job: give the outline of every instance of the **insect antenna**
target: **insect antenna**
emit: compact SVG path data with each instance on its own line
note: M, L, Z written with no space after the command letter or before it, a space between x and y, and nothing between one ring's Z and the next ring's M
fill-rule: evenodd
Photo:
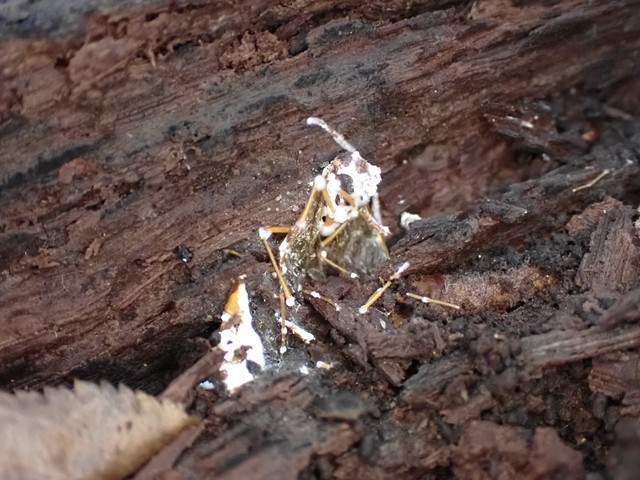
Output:
M335 142L342 148L350 153L359 155L359 152L345 139L343 135L338 132L328 125L326 122L319 118L315 117L310 117L306 120L307 125L313 126L314 125L319 126L332 136Z

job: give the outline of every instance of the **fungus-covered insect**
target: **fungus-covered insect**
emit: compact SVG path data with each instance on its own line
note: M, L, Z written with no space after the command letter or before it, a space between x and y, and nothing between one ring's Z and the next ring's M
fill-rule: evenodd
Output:
M316 279L324 278L324 268L328 266L354 278L371 272L390 257L384 238L390 232L382 223L377 189L381 179L381 169L367 162L353 146L338 132L317 117L309 117L306 124L319 126L332 136L336 143L345 150L323 169L322 174L313 179L311 192L300 217L292 227L261 227L259 233L267 251L281 286L281 331L282 339L281 352L286 351L285 342L287 330L295 334L298 327L286 321L286 306L293 306L295 302L293 293L301 291L306 276ZM279 248L279 262L275 257L267 239L273 234L287 234ZM338 308L331 300L322 298Z
M320 279L324 277L324 269L328 266L354 278L371 273L390 257L384 238L389 234L388 228L382 224L378 194L378 186L381 180L381 169L365 160L355 148L339 133L319 118L309 117L306 124L319 126L326 131L345 152L335 157L311 183L311 192L301 215L293 226L262 227L258 230L281 286L281 313L282 353L286 350L284 343L287 330L295 334L298 327L286 320L286 307L295 305L294 293L302 291L305 278ZM405 262L383 287L375 291L359 311L362 315L409 266ZM287 234L279 248L279 260L276 259L268 240L274 234ZM333 305L339 311L339 306L329 299L321 296L315 292L306 292ZM418 298L454 308L459 306L423 297ZM303 336L296 335L307 342Z
M306 276L316 279L323 277L324 268L328 266L354 277L369 273L390 257L384 239L390 230L382 224L377 189L381 179L381 169L367 162L345 138L319 118L309 117L306 124L321 126L346 152L340 154L313 180L311 192L301 215L292 227L264 227L259 231L280 282L287 305L292 306L294 302L293 293L301 291ZM276 260L268 242L270 235L287 233L279 248L279 261Z

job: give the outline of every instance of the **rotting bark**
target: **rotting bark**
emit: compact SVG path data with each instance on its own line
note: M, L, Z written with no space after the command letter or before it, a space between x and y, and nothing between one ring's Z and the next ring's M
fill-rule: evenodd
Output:
M497 107L517 110L499 117L514 123L510 138L523 131L543 138L556 129L553 119L535 124L533 108L522 99L542 96L580 82L603 88L635 72L637 65L627 61L637 50L639 23L633 1L616 8L576 2L503 8L496 18L489 1L484 9L439 9L432 3L408 12L409 18L396 18L391 7L392 23L373 16L369 8L353 10L352 19L325 20L336 14L330 3L318 5L305 21L290 8L264 10L233 7L231 12L204 4L197 8L123 12L89 18L84 35L52 40L8 39L2 46L7 98L4 105L2 221L3 297L0 316L12 319L3 336L0 357L5 385L34 385L72 371L89 377L108 358L114 370L147 367L141 377L151 377L166 357L155 346L173 344L177 354L189 346L173 339L205 331L210 312L218 313L231 275L254 271L255 231L259 225L289 223L295 218L289 208L301 205L307 188L300 188L336 149L300 125L306 114L320 114L336 125L387 173L381 193L388 223L396 225L398 213L409 208L420 213L462 207L528 173L508 165L510 143L491 133L483 112L495 120ZM304 52L275 54L294 38L304 38ZM589 178L589 171L558 179L564 189ZM213 37L205 42L198 34L209 19L218 19ZM184 244L196 254L187 266L172 251ZM560 135L566 145L575 145L578 132L570 128ZM248 256L231 259L222 249L234 245ZM475 245L465 251L437 255L462 261ZM579 27L588 22L600 37L585 37ZM528 112L533 130L512 120ZM558 215L581 204L560 205ZM349 127L346 118L357 118L358 130ZM174 45L185 44L176 52L167 46L169 37ZM30 88L47 102L30 99ZM223 63L226 54L241 63ZM233 36L221 32L256 32ZM265 32L267 19L275 34Z
M31 21L13 24L0 35L0 140L0 384L6 388L39 387L76 377L124 382L184 403L206 420L200 437L190 431L157 455L140 479L161 473L171 478L237 478L245 473L264 478L382 478L473 478L474 472L512 474L524 478L579 478L587 464L598 473L634 471L624 453L637 434L638 396L631 366L637 346L639 244L635 210L640 194L639 82L640 2L510 2L482 1L367 2L259 3L151 3L126 9L100 8L75 30L64 22L54 29L32 12ZM331 141L301 123L310 114L324 117L384 171L381 192L384 219L393 230L392 260L378 272L385 278L406 260L411 268L366 316L354 313L378 284L375 277L356 282L332 275L312 288L341 304L341 311L309 296L294 314L319 340L307 348L291 340L288 355L278 357L276 285L255 230L262 225L291 224L306 200L308 182L338 151ZM204 377L216 381L217 352L206 353L233 278L246 273L256 325L263 334L273 367L234 397L193 388ZM414 291L462 304L461 312L420 304L403 294ZM403 210L423 215L405 233L397 224ZM573 191L606 171L610 172L591 187ZM319 359L330 369L311 368Z

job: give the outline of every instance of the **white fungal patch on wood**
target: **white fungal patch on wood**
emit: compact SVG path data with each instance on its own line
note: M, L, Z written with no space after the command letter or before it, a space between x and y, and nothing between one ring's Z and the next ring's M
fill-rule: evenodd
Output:
M210 381L209 380L205 380L201 382L200 381L199 387L205 390L213 390L215 389L215 385Z
M253 319L250 311L248 294L244 282L240 281L230 295L221 318L223 323L220 328L220 342L217 348L225 352L223 364L220 369L225 375L224 382L229 392L233 392L243 385L253 380L254 376L248 369L249 360L264 369L265 365L264 350L260 337L252 326Z

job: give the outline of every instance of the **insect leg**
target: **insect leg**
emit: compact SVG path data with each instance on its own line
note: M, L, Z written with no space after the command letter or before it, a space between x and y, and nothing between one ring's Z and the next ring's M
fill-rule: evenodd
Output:
M372 213L373 217L378 224L382 226L382 221L380 203L379 196L377 192L376 194L371 197L371 205Z
M344 222L336 228L336 230L330 235L323 240L321 242L321 247L325 247L331 243L348 224L347 222Z
M320 258L322 262L326 263L337 270L351 278L358 278L357 274L349 271L340 265L334 262L327 257L327 252L323 250L320 253Z
M317 176L314 181L311 192L307 201L305 205L304 209L296 223L296 228L305 228L311 210L317 200L317 196L320 192L326 188L326 183L325 179L321 176Z
M409 263L405 261L398 269L389 279L382 287L380 287L372 294L364 305L360 307L359 312L361 314L365 314L372 305L381 297L383 293L387 290L394 280L398 279L403 272L409 267Z
M286 343L287 332L286 319L286 309L285 296L282 290L279 295L280 302L281 318L281 340L280 353L283 354L287 351Z
M294 305L294 299L288 286L283 276L281 269L276 260L268 241L269 237L274 233L287 233L291 229L288 227L261 227L259 230L259 235L262 240L280 284L285 297L286 304L290 306Z
M459 305L439 300L433 299L432 298L411 293L407 292L405 296L419 300L426 304L431 303L451 308L458 309L458 311L461 307Z
M361 208L357 210L364 220L368 223L371 228L382 236L389 236L390 233L389 228L385 226L378 222L376 218L365 208Z

